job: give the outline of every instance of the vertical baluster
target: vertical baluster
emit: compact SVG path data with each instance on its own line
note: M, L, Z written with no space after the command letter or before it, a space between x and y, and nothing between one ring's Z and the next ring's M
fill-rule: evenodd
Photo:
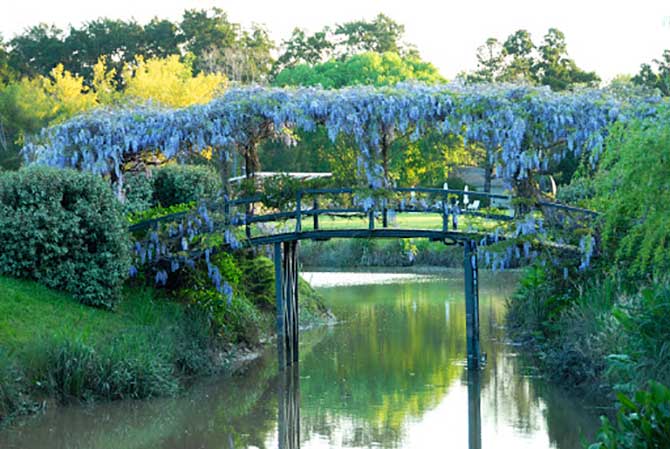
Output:
M317 197L315 196L314 200L313 201L313 226L314 230L318 230L319 226L318 211L319 206Z
M302 196L302 191L298 191L296 194L296 232L301 232L302 230L301 220L302 210L301 206Z

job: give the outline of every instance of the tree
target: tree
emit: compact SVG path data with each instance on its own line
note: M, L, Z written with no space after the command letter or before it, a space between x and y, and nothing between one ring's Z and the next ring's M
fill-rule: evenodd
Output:
M282 51L273 68L272 73L276 75L284 69L302 64L312 65L322 63L335 57L343 60L355 55L371 52L378 53L397 53L404 57L419 58L419 54L414 47L402 43L401 39L404 33L404 26L381 14L380 14L371 21L360 20L336 25L334 30L330 27L325 27L320 31L310 35L303 29L296 28L289 39L283 42Z
M273 62L271 54L274 44L265 28L255 25L249 30L243 30L240 24L230 22L226 13L217 7L210 10L187 10L184 14L180 26L186 45L186 49L195 55L194 70L209 72L223 72L230 80L242 82L253 82L264 81L270 71Z
M536 49L530 34L527 30L518 30L507 38L503 44L504 54L506 56L507 62L500 77L500 81L513 82L524 81L529 82L533 82L533 68L536 64L534 53Z
M200 73L193 77L193 70L190 62L181 62L179 56L174 55L167 58L152 58L145 61L141 56L137 56L135 62L124 67L122 78L125 86L124 95L129 98L150 99L166 106L175 107L182 107L194 104L202 104L212 100L216 94L221 92L226 84L226 77L220 74L208 74Z
M412 57L402 57L395 53L387 52L382 54L369 52L338 60L334 59L324 63L311 66L304 64L291 68L286 68L276 76L273 84L280 86L314 86L319 85L325 88L338 88L355 85L372 85L376 86L393 85L405 80L415 80L430 83L444 82L436 67L431 64Z
M273 61L271 54L274 44L265 28L255 25L249 30L243 30L231 47L211 47L199 55L196 61L199 69L207 73L222 72L232 81L242 83L254 83L266 81L272 67Z
M477 64L478 70L467 77L470 82L493 82L501 78L505 54L504 49L499 41L495 38L487 38L485 44L477 48Z
M10 65L22 75L27 76L36 76L38 75L47 76L54 67L66 59L68 52L65 46L62 30L52 25L43 24L39 24L28 29L23 33L13 38L10 42Z
M525 30L519 30L509 36L501 46L495 38L489 38L484 45L478 48L477 58L478 62L477 70L465 76L466 80L470 82L519 82L549 86L554 90L566 90L578 85L595 86L601 79L593 72L584 71L576 65L575 61L569 58L564 34L559 29L551 28L544 37L541 45L537 46L533 43L530 33Z
M0 89L7 83L12 80L16 78L16 73L14 69L10 66L10 57L8 52L3 38L0 33Z
M400 41L405 31L404 26L396 22L383 14L378 14L373 21L368 21L362 20L350 22L339 25L335 28L334 35L340 38L339 46L344 48L344 55L349 56L360 53L369 52L386 53L384 52L404 53L405 48Z
M106 56L108 64L115 69L116 73L120 74L124 65L133 61L136 56L144 52L145 40L143 27L135 22L102 18L87 23L80 29L71 27L69 34L65 40L65 45L70 56L65 61L66 68L75 73L82 75L87 79L91 79L93 72L93 68L101 56Z
M565 90L577 84L593 85L601 80L594 72L587 72L579 68L574 61L568 57L567 48L564 34L559 30L554 28L550 28L545 36L542 44L538 48L541 58L534 68L535 76L535 80L540 84L549 86L554 90Z
M292 67L301 64L313 65L324 62L332 57L335 48L335 44L329 40L330 29L326 26L323 30L310 35L303 29L295 28L292 33L290 38L283 43L284 50L275 63L271 72L275 75L285 68Z
M141 43L142 55L148 58L165 58L171 55L181 54L180 45L184 42L184 38L177 25L167 20L154 17L149 23L144 26L144 35Z
M657 59L653 60L654 67L650 64L642 64L641 67L640 72L632 78L633 83L653 89L657 89L663 96L670 96L670 50L665 50L662 55L661 59Z
M74 75L64 69L62 65L57 65L51 72L49 77L23 78L19 81L10 83L4 90L0 91L0 122L3 126L6 139L6 148L0 152L0 165L9 168L17 168L20 164L19 148L25 143L27 136L38 133L44 127L61 122L77 114L97 106L97 96L85 85L82 77Z

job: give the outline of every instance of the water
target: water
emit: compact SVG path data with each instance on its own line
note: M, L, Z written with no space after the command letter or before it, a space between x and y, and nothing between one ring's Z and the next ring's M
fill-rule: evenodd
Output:
M276 448L303 448L488 448L581 449L581 436L591 438L597 426L597 412L536 376L503 337L504 301L514 288L515 274L482 275L480 287L481 347L487 354L487 367L476 377L465 369L465 323L462 272L437 277L370 273L312 273L305 276L318 286L340 323L301 333L299 369L278 374L273 347L251 364L244 374L228 379L212 379L189 390L183 397L53 409L42 416L26 419L7 431L0 432L0 448L43 449L117 449Z

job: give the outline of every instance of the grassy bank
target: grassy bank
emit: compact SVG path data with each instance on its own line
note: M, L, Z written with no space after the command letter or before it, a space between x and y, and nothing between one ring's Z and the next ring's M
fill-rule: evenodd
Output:
M48 404L64 404L82 401L137 399L175 394L193 378L225 370L237 352L250 350L273 331L274 311L269 308L257 308L252 312L259 318L243 325L256 327L230 337L214 330L207 316L199 308L166 299L164 292L150 288L125 288L123 298L113 312L84 306L67 294L51 290L34 282L0 277L0 423L10 417L36 411ZM301 318L305 323L325 317L325 310L313 290L304 281L301 286ZM259 338L249 341L250 334Z

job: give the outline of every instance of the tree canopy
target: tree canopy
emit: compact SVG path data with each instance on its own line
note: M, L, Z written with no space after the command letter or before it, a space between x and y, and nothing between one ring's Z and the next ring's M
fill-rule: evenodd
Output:
M383 53L368 52L340 60L336 59L314 65L302 64L282 70L274 79L273 84L279 86L315 86L319 85L325 88L339 88L355 85L371 85L376 86L393 85L403 81L414 80L429 83L445 82L436 67L415 57L402 57L396 53L389 52Z
M665 50L660 59L655 59L653 62L653 66L650 64L642 64L640 72L631 79L636 84L658 90L663 96L670 96L670 50Z
M525 30L519 30L512 34L502 43L497 39L492 37L487 39L484 45L479 47L477 53L477 71L467 75L466 79L472 82L522 82L548 86L555 90L565 90L577 85L593 86L601 80L594 72L588 72L578 67L574 60L569 58L564 34L556 28L550 28L539 45L534 43L529 32Z

